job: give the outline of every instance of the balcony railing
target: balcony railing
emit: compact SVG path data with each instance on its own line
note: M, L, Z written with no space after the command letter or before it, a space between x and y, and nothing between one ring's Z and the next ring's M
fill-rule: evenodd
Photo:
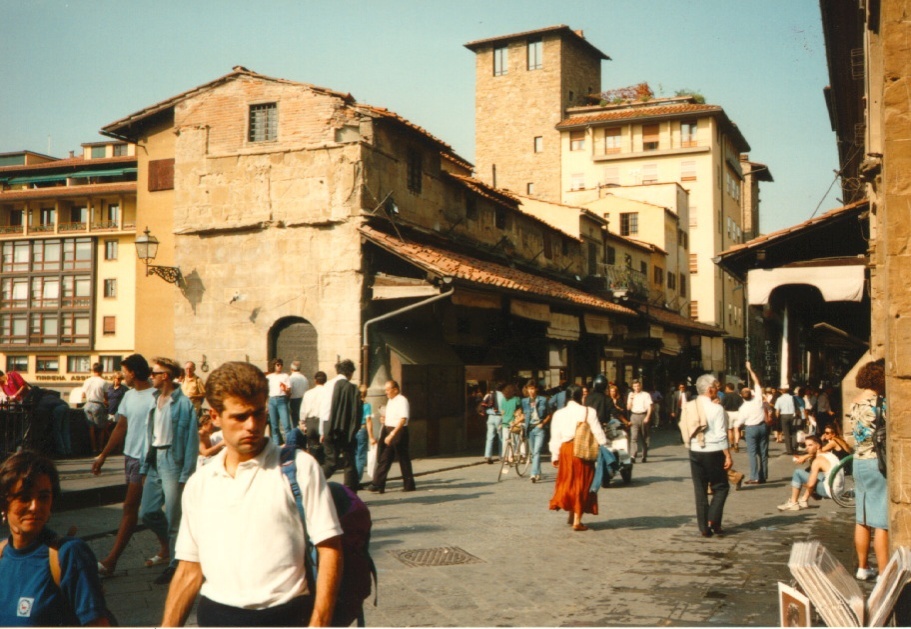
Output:
M60 223L58 226L58 231L61 232L86 231L87 223L83 222L73 222L69 223Z
M602 275L606 278L606 289L618 296L626 295L641 298L647 298L648 294L647 278L645 274L625 266L612 265L606 264L598 264Z
M11 234L20 234L24 233L24 225L12 225L10 226L0 226L0 235Z
M27 227L20 225L0 225L0 238L10 238L21 237L26 234L70 234L80 232L103 232L107 233L119 231L128 232L133 232L136 228L135 222L125 222L121 225L114 221L103 221L95 223L76 222L53 224L31 225Z

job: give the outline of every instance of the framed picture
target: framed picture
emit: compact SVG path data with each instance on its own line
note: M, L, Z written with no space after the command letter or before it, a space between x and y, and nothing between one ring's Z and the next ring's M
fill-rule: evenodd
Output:
M809 599L802 593L796 589L781 582L778 583L779 594L780 616L780 627L811 627L811 608Z

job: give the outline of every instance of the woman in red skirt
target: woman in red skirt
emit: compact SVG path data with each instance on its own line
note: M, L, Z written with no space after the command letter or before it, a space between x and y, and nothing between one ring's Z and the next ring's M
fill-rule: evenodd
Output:
M607 441L595 411L582 405L582 388L576 385L571 385L566 388L567 405L555 413L551 422L551 437L549 445L552 456L552 463L558 470L554 494L549 505L551 510L564 510L569 512L567 523L573 525L574 531L584 531L589 529L581 521L583 513L598 515L597 494L590 491L594 475L594 463L582 460L573 456L573 444L576 428L581 421L586 421L599 444L606 445Z

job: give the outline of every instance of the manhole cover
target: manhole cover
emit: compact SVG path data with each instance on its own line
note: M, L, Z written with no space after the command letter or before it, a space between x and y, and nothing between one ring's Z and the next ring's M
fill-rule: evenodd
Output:
M437 548L404 550L400 551L390 551L392 555L405 564L414 567L459 565L473 563L482 563L482 560L457 547L441 547Z

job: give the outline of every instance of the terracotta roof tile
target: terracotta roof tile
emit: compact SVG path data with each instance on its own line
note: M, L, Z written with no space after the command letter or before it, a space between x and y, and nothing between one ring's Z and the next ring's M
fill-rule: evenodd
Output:
M550 33L564 32L574 38L581 44L589 49L605 60L611 60L611 58L588 41L581 33L581 31L575 31L566 25L556 25L539 29L504 35L472 41L465 44L465 47L471 50L475 50L479 47L497 42L523 38Z
M561 129L601 122L609 122L645 118L670 116L703 113L714 113L723 112L721 106L690 103L682 103L682 104L633 107L625 107L614 109L609 107L589 113L579 113L571 115L559 123L556 128Z
M811 218L803 222L753 239L744 243L737 244L718 255L723 258L741 252L752 249L760 248L768 244L816 225L840 217L841 215L864 210L869 201L863 200L842 207L833 209L819 216Z
M374 244L429 272L481 285L496 286L506 290L548 300L555 300L621 315L637 316L633 310L596 297L581 290L547 278L429 245L401 241L395 237L365 225L359 229Z
M724 331L715 326L696 321L683 316L675 312L655 307L640 307L639 312L648 317L665 326L677 328L708 335L716 336L720 336L724 335Z

